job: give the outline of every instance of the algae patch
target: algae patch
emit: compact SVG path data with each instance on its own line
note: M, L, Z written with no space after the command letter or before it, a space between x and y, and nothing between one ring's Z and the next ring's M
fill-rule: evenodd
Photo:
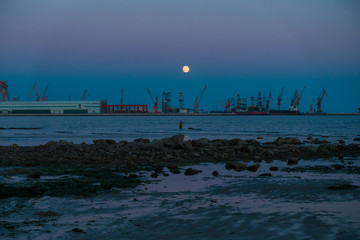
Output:
M28 174L23 177L23 181L16 182L6 181L7 177L12 176L10 177L22 176L20 175L14 175L13 171L2 172L2 177L5 181L0 182L0 199L3 199L13 197L31 197L54 196L74 196L87 197L97 193L108 191L114 188L134 188L142 182L139 177L129 176L122 171L122 169L116 167L112 168L95 165L82 165L68 166L60 165L58 166L43 166L41 167L28 169L24 168Z

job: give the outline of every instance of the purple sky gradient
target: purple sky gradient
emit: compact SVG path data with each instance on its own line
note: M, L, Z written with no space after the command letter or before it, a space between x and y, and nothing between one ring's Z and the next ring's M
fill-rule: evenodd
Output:
M41 86L50 84L49 99L66 99L70 93L75 101L86 87L95 98L103 97L112 102L119 102L118 88L124 87L128 102L152 104L146 92L146 86L159 96L163 90L172 91L176 102L175 96L182 90L185 94L185 104L189 107L206 83L208 88L203 100L204 108L213 107L217 99L226 99L236 89L243 97L249 97L261 91L267 94L271 89L276 96L285 85L284 108L288 103L295 87L299 89L306 85L303 101L305 112L313 98L318 96L323 86L331 97L324 101L324 110L331 112L355 112L360 105L360 97L357 91L360 87L360 1L353 0L343 1L327 0L309 1L282 0L266 1L242 1L186 0L177 2L162 0L148 1L144 0L114 1L71 0L57 1L53 0L13 1L0 0L0 78L6 80L13 95L21 95L23 101L35 81ZM190 73L185 75L181 71L182 65L190 65Z

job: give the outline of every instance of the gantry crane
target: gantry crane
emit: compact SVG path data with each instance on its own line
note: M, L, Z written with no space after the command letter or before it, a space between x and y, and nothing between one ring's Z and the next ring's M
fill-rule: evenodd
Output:
M270 92L268 98L266 101L266 111L269 112L270 111L269 107L270 103L270 100L272 100L272 95L270 90Z
M281 91L280 95L279 95L277 100L278 100L277 104L278 108L279 111L280 109L280 107L282 99L283 92L284 90L284 86Z
M42 91L38 88L36 84L34 84L28 96L29 97L33 91L36 93L37 97L37 101L47 101L46 90L47 92L48 86L47 84L44 90L45 91Z
M158 113L158 96L155 97L155 101L152 95L150 90L147 88L147 90L154 104L153 110L154 108L154 113Z
M193 104L194 109L194 113L197 113L198 112L198 108L200 103L205 91L207 86L205 84L205 86L202 91L200 97L197 96L195 99L194 106Z
M8 88L7 90L8 84L7 86L6 81L0 81L0 101L6 101L7 98L7 101L11 101L11 100L8 93Z
M322 101L325 95L328 97L328 96L324 88L323 88L320 95L317 99L317 108L316 112L318 113L322 113L322 109L321 107Z

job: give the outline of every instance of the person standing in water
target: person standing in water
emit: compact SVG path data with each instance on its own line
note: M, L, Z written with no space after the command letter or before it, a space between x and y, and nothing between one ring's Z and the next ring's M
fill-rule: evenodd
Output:
M183 127L184 121L180 121L179 124L179 129L182 129Z

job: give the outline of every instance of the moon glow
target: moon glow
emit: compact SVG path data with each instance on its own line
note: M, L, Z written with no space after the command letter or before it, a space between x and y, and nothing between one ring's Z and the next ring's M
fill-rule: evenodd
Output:
M183 69L184 74L185 73L189 72L190 68L188 66L184 66Z

